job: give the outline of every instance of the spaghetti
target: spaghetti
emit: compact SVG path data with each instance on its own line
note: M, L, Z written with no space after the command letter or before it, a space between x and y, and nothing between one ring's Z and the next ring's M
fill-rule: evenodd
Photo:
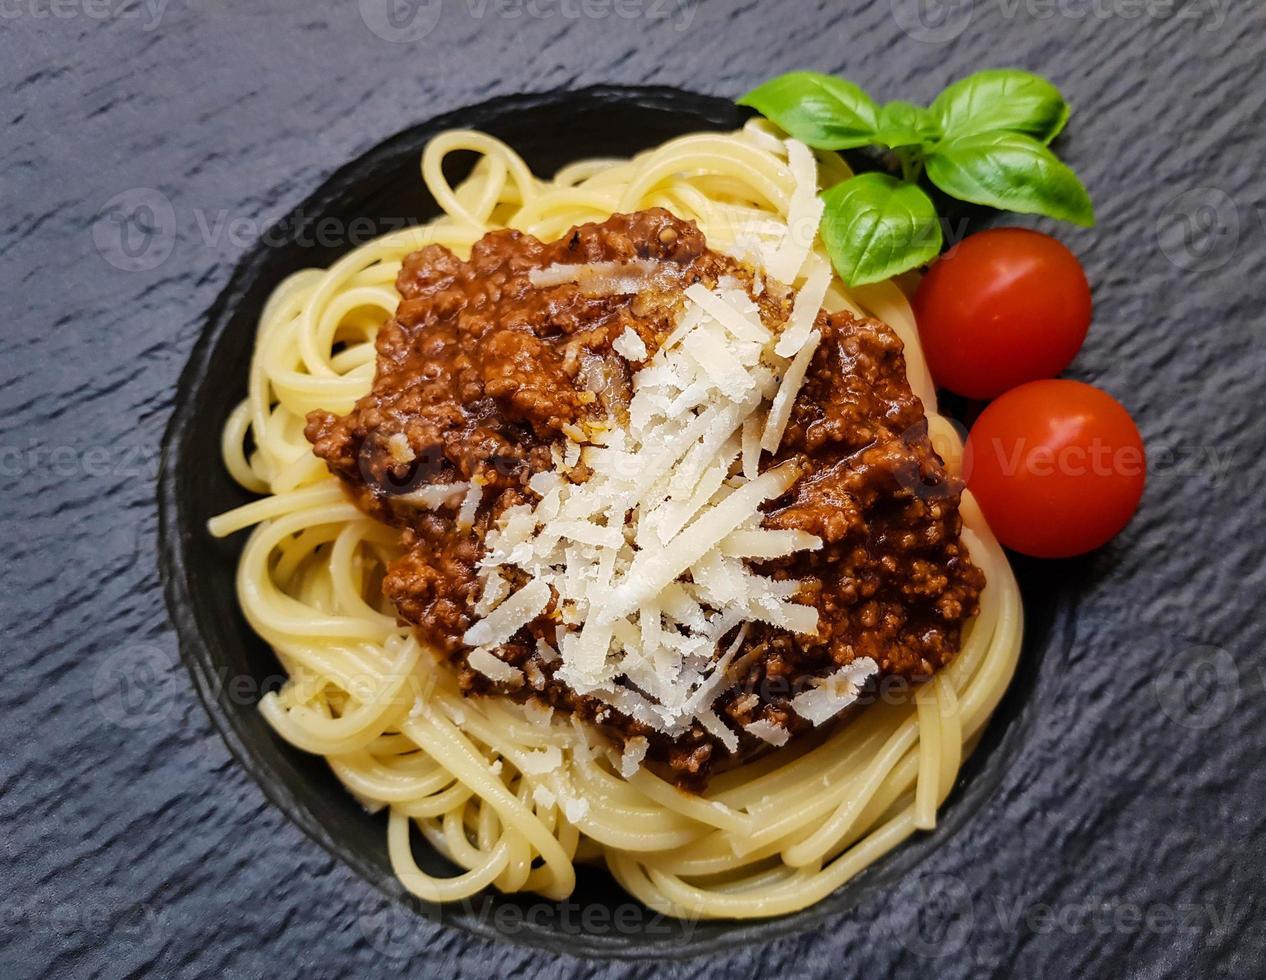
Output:
M963 541L988 581L955 658L911 697L877 700L846 724L824 727L713 778L703 794L688 793L641 767L628 776L597 734L566 718L543 719L505 697L463 697L450 665L422 645L380 592L385 567L399 554L398 532L358 510L312 450L303 432L308 411L347 414L374 381L376 333L401 302L394 283L407 254L434 243L463 256L491 229L509 227L551 242L579 224L658 206L698 225L712 248L738 255L764 254L766 267L796 267L799 285L829 268L796 175L795 151L764 122L754 121L737 133L684 136L629 160L588 160L566 167L550 181L539 180L515 152L486 134L453 130L434 139L423 154L422 177L444 214L425 226L396 232L360 247L326 270L303 270L276 287L261 316L246 398L231 414L223 432L223 458L235 480L262 498L210 521L215 536L254 527L240 559L236 585L245 618L275 651L290 680L259 705L267 720L289 743L325 757L342 782L370 810L387 809L390 859L404 886L430 902L456 901L489 886L561 899L572 893L578 862L603 862L626 890L654 910L675 916L750 918L789 913L818 901L916 831L935 827L936 813L1014 672L1021 639L1021 603L1008 563L969 493L962 495ZM821 307L882 319L903 341L909 384L926 409L932 441L952 473L960 467L961 443L940 414L906 297L893 281L850 290L832 276ZM409 842L416 831L463 870L439 879L417 868ZM440 169L445 155L462 149L480 155L470 178L451 187ZM837 155L808 153L819 187L849 173ZM804 262L787 258L798 234L809 250Z

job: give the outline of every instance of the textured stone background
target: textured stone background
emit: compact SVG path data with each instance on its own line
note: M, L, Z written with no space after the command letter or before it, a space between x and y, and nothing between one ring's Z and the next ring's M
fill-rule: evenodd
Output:
M0 603L3 609L0 782L1 974L219 976L445 973L497 977L551 970L560 975L738 974L1004 976L1258 976L1266 969L1260 884L1266 875L1265 630L1262 619L1263 335L1261 288L1266 229L1261 167L1266 151L1266 14L1251 0L875 0L861 3L539 0L526 6L486 0L424 0L390 21L385 0L284 4L279 0L6 0L0 4L0 85L6 122L0 150L0 267L6 302L0 381ZM1096 290L1096 324L1071 373L1117 393L1139 416L1153 470L1141 513L1127 533L1093 561L1071 567L1081 599L1067 662L1044 666L1033 694L1041 703L1013 779L909 881L877 903L758 948L670 964L561 961L510 943L492 944L400 914L277 813L222 747L178 660L156 569L154 482L175 381L210 305L244 248L340 165L407 125L491 95L604 82L663 83L732 96L779 70L808 66L847 74L884 98L928 99L947 81L978 68L1005 63L1054 78L1075 108L1061 151L1083 176L1098 205L1099 228L1059 232L1083 257ZM157 231L147 238L119 222L129 217Z

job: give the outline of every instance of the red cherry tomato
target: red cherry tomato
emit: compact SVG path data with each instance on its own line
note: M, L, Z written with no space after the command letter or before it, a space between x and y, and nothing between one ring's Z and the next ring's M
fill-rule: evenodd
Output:
M971 398L988 399L1027 381L1054 377L1068 365L1083 343L1091 319L1092 301L1088 283L1080 262L1063 244L1045 234L1021 228L1000 228L972 234L935 261L916 292L914 307L921 340L933 378L939 386Z
M1136 510L1145 484L1145 458L1142 440L1132 417L1114 398L1097 388L1073 380L1043 380L1025 384L1003 394L986 408L972 427L964 449L964 478L1001 543L1024 554L1044 558L1068 557L1090 551L1104 544L1124 528Z

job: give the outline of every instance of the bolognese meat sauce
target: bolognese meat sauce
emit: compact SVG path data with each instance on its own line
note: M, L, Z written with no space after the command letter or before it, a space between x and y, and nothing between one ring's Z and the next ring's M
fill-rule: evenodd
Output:
M631 368L612 346L627 328L637 333L651 357L675 326L686 287L731 276L745 284L766 325L781 325L790 315L791 297L772 280L759 284L749 267L709 249L697 226L656 208L579 227L552 244L514 231L491 232L475 245L467 262L437 244L407 256L397 281L402 302L377 337L377 368L372 390L343 418L321 411L309 414L306 437L367 513L401 528L402 556L388 568L382 589L423 640L444 652L458 671L464 691L538 699L599 726L618 741L642 735L651 743L647 758L683 786L697 787L731 754L699 724L673 738L567 687L537 652L536 638L555 640L550 608L497 654L538 679L537 685L505 690L468 666L462 636L474 622L481 589L476 573L487 532L504 509L534 500L526 485L532 474L555 468L552 450L580 425L618 416L630 397ZM820 611L816 637L756 625L744 638L745 672L714 706L739 727L741 756L769 747L740 728L759 718L795 732L809 726L790 708L790 699L807 681L868 656L885 676L925 680L955 655L964 623L976 612L984 578L960 542L960 482L948 473L929 442L924 409L907 382L901 341L885 324L844 313L819 313L815 325L821 336L777 454L761 464L797 459L805 473L786 495L766 507L765 527L803 530L823 539L822 549L760 564L806 583L798 598ZM535 287L531 273L556 264L638 263L650 271L636 293L600 295L577 282ZM425 509L411 502L417 491L463 481L485 488L471 527L459 526L456 507Z

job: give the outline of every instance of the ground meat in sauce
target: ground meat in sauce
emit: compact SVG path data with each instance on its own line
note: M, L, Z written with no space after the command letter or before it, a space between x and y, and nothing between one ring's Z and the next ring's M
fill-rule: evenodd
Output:
M388 568L382 589L423 639L447 653L468 693L498 693L498 686L468 667L460 637L475 620L482 541L491 522L509 506L536 500L524 487L531 474L554 467L550 449L575 424L604 419L627 403L630 367L611 347L627 327L638 333L651 356L672 329L687 285L731 275L746 284L768 325L782 324L790 313L790 297L772 282L757 294L751 269L709 249L696 226L656 208L580 227L548 245L514 231L493 232L476 244L467 263L438 245L408 255L397 280L402 303L377 338L378 362L373 388L346 417L311 412L305 435L365 511L400 528L404 554ZM809 639L760 625L750 630L743 647L752 666L715 705L739 727L761 717L797 732L810 727L790 709L789 698L815 678L864 656L875 659L883 676L924 680L956 653L963 623L975 613L984 579L960 543L959 482L948 474L928 441L926 418L906 379L901 341L885 324L844 314L819 314L816 326L822 335L776 459L798 458L807 471L786 496L767 507L766 527L806 530L823 538L824 548L766 564L763 571L799 577L820 613L819 635ZM673 739L567 688L535 653L535 637L555 638L548 611L499 652L504 660L544 679L540 691L526 686L503 694L537 698L597 725L618 741L642 734L652 743L647 759L682 786L699 788L710 772L729 761L726 749L699 725ZM551 265L634 260L663 263L648 288L635 295L591 296L575 283L537 289L528 273ZM431 511L401 503L400 494L421 486L473 480L486 486L472 530L458 530L454 506ZM740 757L769 747L740 730Z

